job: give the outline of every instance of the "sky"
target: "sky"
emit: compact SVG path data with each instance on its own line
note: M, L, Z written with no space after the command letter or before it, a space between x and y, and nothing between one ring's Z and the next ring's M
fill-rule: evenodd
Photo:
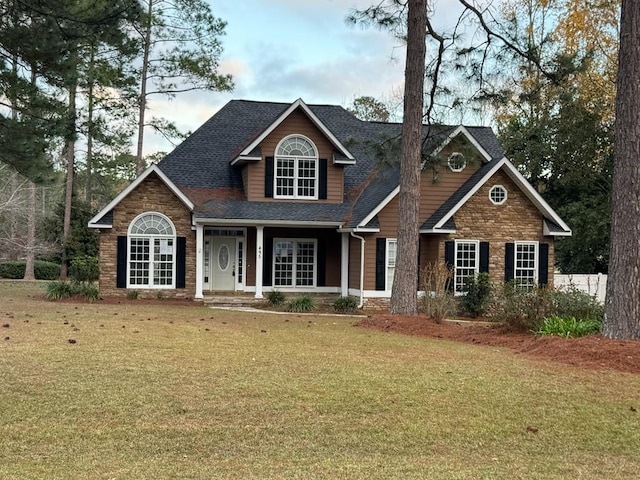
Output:
M181 131L193 131L232 99L291 102L301 97L306 103L349 105L355 97L366 95L381 99L401 98L403 81L405 49L390 33L373 28L364 28L347 24L345 19L352 10L366 8L372 4L374 0L209 0L213 13L227 23L222 41L224 50L220 60L220 72L233 75L235 86L233 92L192 92L180 95L172 100L156 97L151 99L149 115L162 116L174 121ZM169 152L174 146L148 130L145 140L145 154L161 151Z

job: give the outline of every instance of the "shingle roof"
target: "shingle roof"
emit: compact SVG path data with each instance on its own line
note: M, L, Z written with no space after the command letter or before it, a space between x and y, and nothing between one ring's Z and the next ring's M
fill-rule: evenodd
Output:
M379 144L400 137L402 124L360 121L340 106L324 105L307 105L313 113L356 159L355 165L344 165L345 202L341 204L276 202L250 202L227 195L223 198L216 196L215 191L243 190L241 168L230 164L233 159L279 117L291 105L286 103L233 100L227 104L158 164L163 173L179 188L189 191L211 191L210 198L191 199L195 205L194 212L197 218L244 219L295 221L327 221L343 223L350 227L356 226L399 185L399 165L398 161L380 162ZM468 131L493 159L499 159L504 155L491 129L486 127L466 127ZM456 127L438 126L425 129L425 147L428 151L440 144Z

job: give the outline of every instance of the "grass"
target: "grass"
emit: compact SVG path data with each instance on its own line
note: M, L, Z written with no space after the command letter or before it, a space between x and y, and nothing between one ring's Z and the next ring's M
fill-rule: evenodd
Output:
M349 318L241 313L195 307L53 303L40 300L43 284L2 281L0 285L0 324L11 325L0 330L0 479L170 479L174 478L435 479L565 479L636 478L640 467L640 415L629 408L639 409L640 376L611 372L584 371L566 366L523 359L506 350L382 333L352 327ZM537 433L526 430L535 425Z

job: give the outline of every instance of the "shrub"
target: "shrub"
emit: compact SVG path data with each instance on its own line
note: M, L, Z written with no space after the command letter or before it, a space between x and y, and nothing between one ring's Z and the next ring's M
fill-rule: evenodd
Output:
M601 322L593 319L578 320L574 317L563 317L557 315L545 318L535 335L554 335L561 336L566 338L582 336L600 332L601 327Z
M98 300L99 296L99 292L98 288L95 284L87 282L65 281L55 281L47 284L45 298L48 300L53 301L76 296L83 296L88 301L93 302Z
M70 272L70 277L79 282L90 282L97 281L99 277L99 257L83 255L78 255L71 261Z
M34 264L34 274L36 279L43 280L56 280L60 274L60 265L54 263L41 260L36 260ZM20 279L24 278L26 266L26 260L19 260L17 261L9 261L0 264L0 278Z
M302 295L302 296L295 298L288 302L287 306L287 310L291 312L313 312L316 308L315 300L309 295Z
M127 298L130 300L135 300L138 298L139 294L138 290L129 290L127 293Z
M468 277L466 283L467 291L466 295L460 297L460 306L463 311L469 313L473 318L483 314L488 307L491 297L491 286L488 273L483 272L476 275Z
M574 284L557 290L553 293L553 298L556 309L556 315L564 318L574 317L579 320L594 320L602 323L604 316L604 307L599 303L595 297L576 288Z
M357 311L358 304L357 300L353 297L347 296L340 296L333 304L333 308L336 312L344 314L351 314Z
M513 282L503 284L495 294L489 309L491 318L504 323L512 330L519 331L538 331L545 317L555 314L555 307L553 301L552 291L544 287L533 286L529 288L522 287Z
M283 292L276 290L272 290L274 291L270 291L267 295L267 301L270 306L279 306L284 304L286 299L285 295Z
M58 300L64 298L68 298L76 295L78 292L76 285L70 282L62 281L55 281L47 284L45 296L46 299L52 301Z
M420 274L422 289L426 292L422 300L422 311L438 323L456 311L456 303L453 295L447 288L452 278L453 274L452 269L440 260L439 262L429 263L421 270Z

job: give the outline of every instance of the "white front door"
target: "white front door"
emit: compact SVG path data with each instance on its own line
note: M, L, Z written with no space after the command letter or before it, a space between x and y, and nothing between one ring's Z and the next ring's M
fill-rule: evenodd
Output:
M219 291L226 291L224 290L234 291L236 284L236 237L212 237L211 246L210 269L211 273L210 284L212 290Z

